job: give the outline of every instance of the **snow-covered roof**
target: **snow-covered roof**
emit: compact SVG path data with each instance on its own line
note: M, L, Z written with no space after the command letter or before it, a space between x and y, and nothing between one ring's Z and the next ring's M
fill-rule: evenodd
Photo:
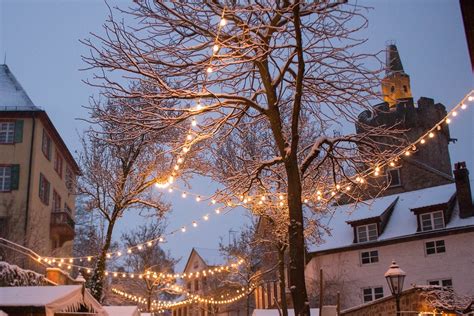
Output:
M456 192L455 183L401 193L366 201L362 203L337 206L322 219L322 225L326 225L331 234L323 233L322 237L323 241L319 244L309 244L307 249L311 252L315 252L347 247L353 245L354 234L353 227L347 222L380 216L391 203L398 199L382 233L376 241L381 241L394 239L416 234L417 232L417 219L415 215L411 210L412 209L441 204L449 202ZM446 230L468 226L474 226L474 217L469 217L462 220L459 216L459 211L456 203L450 220L445 228ZM471 187L474 187L474 181L471 181Z
M280 314L278 309L254 309L252 316L279 316ZM336 316L337 312L336 306L323 306L322 311L322 315L325 316ZM319 308L311 308L310 311L311 315L319 315ZM288 312L288 316L294 316L294 309L289 307Z
M107 312L101 306L92 296L88 291L83 291L81 285L63 285L59 286L37 286L15 287L0 287L0 309L5 309L5 307L45 307L46 316L52 316L56 313L63 311L70 311L78 309L81 305L85 305L91 310L96 312L100 316L108 316Z
M226 258L223 257L217 249L199 248L193 248L208 266L214 266L225 265L227 262Z
M7 65L1 63L0 68L0 111L32 111L41 110L37 107L36 107L28 96L23 88L9 69Z
M103 307L109 315L118 316L139 316L141 315L139 311L137 306L103 306Z

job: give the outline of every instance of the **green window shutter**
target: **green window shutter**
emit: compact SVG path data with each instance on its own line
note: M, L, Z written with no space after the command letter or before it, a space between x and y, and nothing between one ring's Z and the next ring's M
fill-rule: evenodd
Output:
M15 137L14 142L17 143L21 143L23 140L23 131L24 121L22 120L17 120L15 123L15 134L14 132Z
M12 165L11 168L11 190L18 190L19 186L20 170L20 165Z

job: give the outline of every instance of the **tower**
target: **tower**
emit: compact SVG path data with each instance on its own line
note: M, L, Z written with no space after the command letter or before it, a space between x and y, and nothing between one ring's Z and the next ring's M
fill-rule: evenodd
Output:
M387 46L386 61L386 75L382 82L382 93L384 97L384 101L388 103L390 109L395 109L398 100L412 98L410 78L404 71L400 56L396 45L391 44Z
M378 126L394 127L405 131L403 136L408 143L412 143L443 120L447 114L445 106L439 103L435 103L433 99L422 97L415 103L411 92L409 75L405 73L396 45L390 44L387 50L387 71L386 76L382 81L382 91L384 91L384 102L374 106L372 110L366 110L359 115L355 130L359 133L372 126ZM384 193L386 195L415 190L454 182L448 146L451 140L448 126L444 121L429 140L423 145L418 146L413 154L408 157L403 156L396 167L388 168L377 178L371 179L375 183L385 182L388 188Z

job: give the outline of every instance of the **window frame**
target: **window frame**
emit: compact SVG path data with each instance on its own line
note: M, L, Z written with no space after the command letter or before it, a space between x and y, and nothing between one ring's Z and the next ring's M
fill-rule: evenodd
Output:
M438 240L432 240L424 242L425 251L425 255L429 256L434 255L445 253L446 253L446 243L444 239L440 239ZM429 249L433 249L434 251L433 253L429 253L428 250ZM428 247L428 244L433 244L432 246ZM438 245L438 243L442 243L442 245ZM440 249L442 248L443 250L441 251Z
M429 280L427 281L428 285L438 286L445 287L453 287L453 285L452 278L444 278L440 279L435 279ZM445 281L446 282L449 281L450 285L444 285ZM435 283L437 284L434 284Z
M1 168L5 170L9 170L9 182L8 189L3 189L4 185L4 180L6 177L4 174L0 175L0 179L2 179L0 182L0 193L7 193L12 191L12 165L0 165L0 169Z
M374 249L376 250L361 251L360 254L360 264L366 266L364 265L369 265L378 263L379 261L379 255L378 250ZM364 263L364 259L363 256L364 254L368 254L368 256L366 259L370 260L369 261ZM376 253L376 255L373 255L373 253ZM375 262L374 260L375 257Z
M49 206L49 200L51 188L51 184L50 183L45 176L41 173L40 172L39 185L39 197L41 202L45 205ZM46 185L47 192L44 191L45 188L43 186L45 183Z
M66 164L65 177L65 183L69 194L74 194L75 180L75 176L73 170L68 166L70 165Z
M54 169L61 179L63 178L63 172L64 160L59 150L57 148L55 151L54 163L53 165Z
M376 300L384 297L384 295L383 286L373 286L375 287L370 287L362 288L362 300L364 304L367 303L372 302ZM367 289L368 290L370 290L370 294L371 299L370 300L366 300L366 298L369 294L366 294ZM381 293L376 293L375 294L376 290L380 290L381 288Z
M377 223L371 223L369 224L356 226L356 229L357 243L364 243L368 242L375 241L378 239L378 227ZM369 231L369 226L373 226L374 225L375 227L375 238L371 237L370 236ZM362 231L359 230L363 228L364 228L365 238L366 240L361 241L360 234Z
M400 169L400 167L395 167L393 168L388 168L386 172L387 182L389 188L401 187L402 185ZM397 175L398 183L394 184L393 183L393 178L391 172L394 172L392 171L396 171Z
M43 128L42 143L42 151L45 157L50 161L51 161L52 151L52 140L50 136L47 132L46 129Z
M53 189L52 212L61 212L62 200L62 199L58 192L54 189ZM56 206L59 206L57 209Z
M444 215L444 211L442 210L437 210L437 211L422 213L417 216L419 216L420 228L421 232L424 232L437 230L444 229L446 226ZM441 213L442 227L436 228L435 225L435 214L438 214ZM430 216L429 217L430 228L426 228L424 224L424 219L422 218L426 216Z
M5 132L5 142L0 141L0 144L6 144L4 145L14 144L15 142L15 123L17 123L13 120L4 120L0 121L0 134L3 134L1 133ZM3 124L7 124L7 126L13 126L13 128L14 129L10 130L8 128L4 131L1 125ZM8 141L8 136L11 131L11 141ZM1 141L1 136L0 139Z

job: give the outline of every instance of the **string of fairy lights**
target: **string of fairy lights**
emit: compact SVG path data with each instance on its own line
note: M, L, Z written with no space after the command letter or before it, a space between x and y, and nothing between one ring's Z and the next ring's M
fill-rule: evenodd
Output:
M464 111L471 107L474 100L474 90L471 90L447 115L413 142L385 161L380 163L375 164L364 172L356 175L344 182L335 184L331 189L323 190L316 189L311 196L304 197L303 203L327 203L341 195L351 191L357 185L361 185L367 182L367 178L371 176L377 177L381 175L382 171L385 167L395 167L399 160L403 157L408 157L415 153L418 147L424 145L435 137L442 129L443 124L452 124L453 120L457 117ZM243 207L250 208L255 204L261 206L265 203L268 204L276 202L276 206L285 207L285 193L281 193L273 194L266 193L252 196L250 195L245 196L241 195L232 200L226 201L223 206L216 207L214 211L216 215L220 214L227 208ZM106 253L108 259L139 251L152 246L157 242L162 243L166 241L164 237L186 232L188 227L197 228L200 222L208 221L211 217L211 214L207 213L200 218L192 220L190 224L182 226L163 236L145 241L142 243L126 248L128 249ZM168 181L165 186L163 183L157 183L157 186L162 189L167 188L170 193L176 191L180 193L183 200L192 196L197 204L204 201L209 201L208 205L213 206L217 204L216 194L208 196L180 189L172 184L174 180L174 176L172 181ZM77 260L81 262L85 260L90 261L99 255L89 255L91 256L73 257L45 257L47 262L62 261L67 261L71 263ZM179 157L177 161L180 161L185 158Z
M182 293L187 297L179 301L167 300L169 301L159 300L155 300L151 301L151 306L155 308L162 309L169 309L186 305L197 303L213 305L220 305L229 304L237 301L249 295L253 290L253 288L247 288L243 287L232 291L235 293L228 293L217 295L218 298L210 297L192 293L186 292ZM131 294L115 288L112 288L112 292L125 298L132 301L143 304L147 304L149 299L135 294Z

